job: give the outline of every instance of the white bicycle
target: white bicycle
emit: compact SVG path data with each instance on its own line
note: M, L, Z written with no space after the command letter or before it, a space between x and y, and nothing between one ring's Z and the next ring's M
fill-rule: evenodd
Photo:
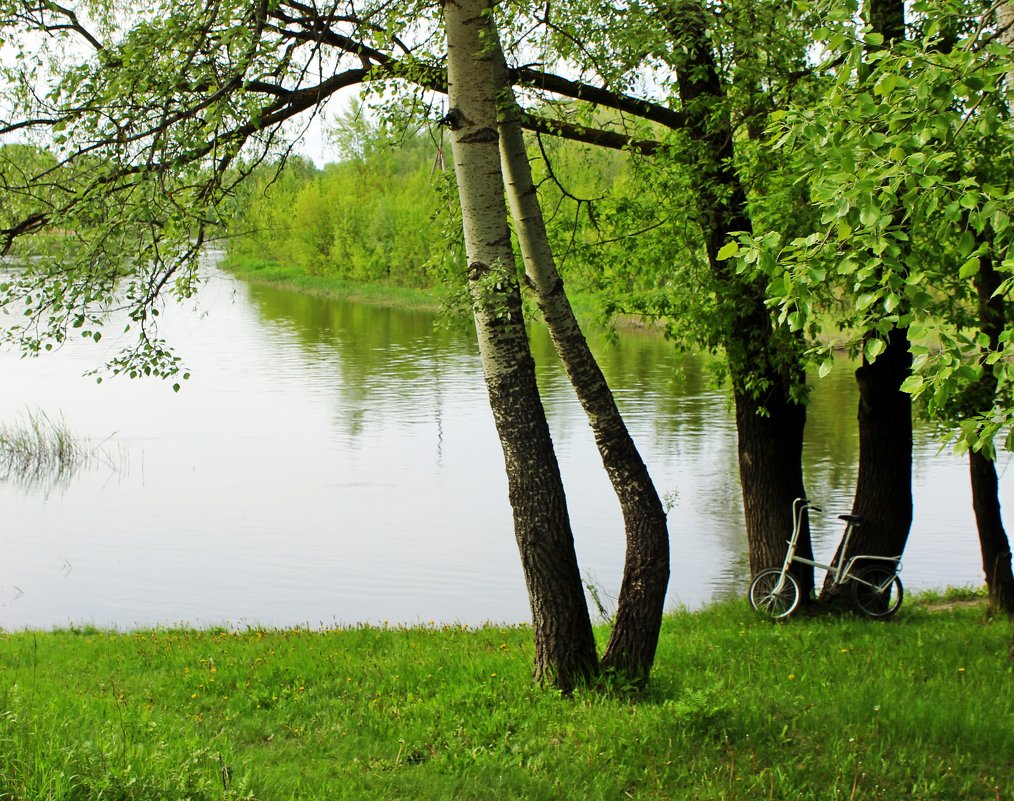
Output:
M888 618L901 607L904 591L898 574L901 570L900 557L886 557L870 555L858 555L847 558L848 548L853 533L863 520L862 516L847 514L838 517L846 523L843 543L838 556L830 565L795 555L804 515L810 510L822 511L807 499L797 498L792 505L793 529L784 563L781 568L772 568L761 571L752 581L749 591L749 600L752 608L775 619L787 618L797 609L801 596L800 584L789 571L791 564L797 562L826 570L831 579L831 588L850 583L852 602L862 614L872 618Z

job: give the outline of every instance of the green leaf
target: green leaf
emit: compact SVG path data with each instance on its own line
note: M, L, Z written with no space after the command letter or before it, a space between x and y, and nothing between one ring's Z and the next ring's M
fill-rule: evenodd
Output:
M921 390L925 381L921 375L909 375L903 382L900 387L901 391L910 394L914 394Z
M967 260L961 267L959 271L959 278L966 279L975 275L979 272L980 266L980 261L978 257L974 257Z
M873 293L861 293L856 300L856 309L860 311L865 310L875 302L877 298L877 294Z
M975 238L971 231L967 230L962 233L962 234L958 244L959 254L962 258L967 258L975 246Z
M825 378L831 371L833 367L833 359L829 358L822 362L818 369L818 374L819 378Z
M880 211L873 199L871 191L865 191L861 193L859 201L860 211L860 221L865 226L873 226L880 217Z
M1006 230L1010 223L1010 217L1004 210L997 210L993 217L992 223L995 234L999 234Z
M872 338L866 342L864 349L864 353L868 361L872 362L881 354L886 350L886 345L883 340L876 338Z
M890 94L897 85L898 77L895 73L888 73L882 77L874 89L874 93L884 96Z
M739 243L735 241L731 241L726 244L718 251L717 258L720 261L727 260L737 255L739 251Z

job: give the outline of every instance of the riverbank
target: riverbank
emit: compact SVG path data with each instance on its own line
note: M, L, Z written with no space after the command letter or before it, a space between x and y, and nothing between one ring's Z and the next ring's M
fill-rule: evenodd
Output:
M528 628L438 628L289 631L164 630L121 634L84 630L0 634L0 799L152 798L169 799L544 799L852 799L895 798L996 801L1014 786L1014 664L1008 656L1012 628L1007 620L986 621L981 602L932 608L926 597L906 604L897 619L885 625L851 617L798 619L779 626L757 618L741 600L666 617L652 684L643 697L586 691L566 700L530 684L532 638Z
M268 285L325 297L404 308L437 311L447 308L452 293L449 287L414 288L388 283L364 283L326 275L313 275L294 265L243 256L227 255L220 266L228 272L251 283ZM568 297L582 326L599 324L601 318L600 301L593 295L568 291ZM621 315L612 322L615 327L625 331L657 332L659 328L631 315ZM533 313L538 313L533 302L530 307Z
M267 285L324 297L412 309L422 309L436 312L448 307L449 291L446 287L420 288L406 287L388 283L364 283L326 275L313 275L294 265L243 256L228 255L220 264L223 269L251 283ZM568 298L582 327L607 327L627 333L662 335L663 324L630 314L617 314L607 322L603 316L601 299L590 293L575 292L568 287ZM845 336L839 333L823 335L823 339L838 353L846 353ZM535 304L526 297L529 311L538 314Z
M252 283L263 284L321 296L353 301L397 306L406 308L438 310L441 306L443 296L440 290L407 287L386 283L363 283L326 275L312 275L298 267L268 260L239 256L227 255L220 264L223 270Z

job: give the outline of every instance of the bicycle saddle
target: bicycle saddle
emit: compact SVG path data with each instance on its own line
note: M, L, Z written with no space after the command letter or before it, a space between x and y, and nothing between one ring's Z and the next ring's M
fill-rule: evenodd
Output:
M837 516L842 520L852 525L857 526L863 522L864 518L862 515L846 514Z

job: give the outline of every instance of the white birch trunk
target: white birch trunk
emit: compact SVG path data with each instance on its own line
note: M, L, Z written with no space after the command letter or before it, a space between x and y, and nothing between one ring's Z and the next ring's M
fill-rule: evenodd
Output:
M535 372L523 320L504 197L499 152L494 75L487 39L491 0L446 0L444 7L448 52L448 95L451 109L447 115L462 213L469 284L484 375L504 455L516 535L531 606L536 649L535 674L538 680L552 680L565 691L597 670L595 644L579 572L559 469L535 379Z
M1014 0L1006 0L1006 2L1001 3L996 12L997 18L997 25L1000 31L1000 41L1014 50ZM1006 87L1009 92L1014 92L1014 63L1012 63L1011 69L1007 71L1006 80Z
M549 240L529 161L515 96L507 76L506 64L495 25L490 21L489 39L493 57L500 110L500 155L509 202L523 259L553 341L592 428L602 461L622 508L626 537L626 557L614 628L603 659L604 667L621 670L632 678L646 680L652 666L659 633L669 575L669 545L665 511L644 464L620 414L612 394L580 328L563 287Z

